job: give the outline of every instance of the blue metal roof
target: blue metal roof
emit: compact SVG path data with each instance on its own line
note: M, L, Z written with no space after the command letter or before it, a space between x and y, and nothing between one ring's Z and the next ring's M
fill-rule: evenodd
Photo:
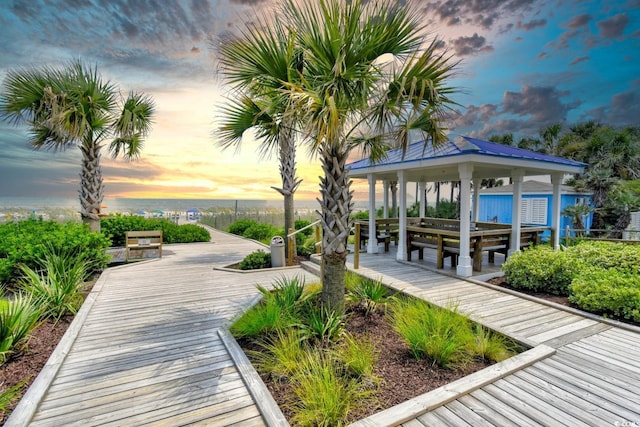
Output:
M397 148L389 150L386 157L377 163L373 163L367 158L353 162L346 166L354 170L363 169L373 166L384 166L402 163L447 157L474 154L524 160L531 160L577 167L583 167L587 164L559 157L491 142L469 137L462 137L462 139L455 142L447 141L434 149L433 144L422 141L411 144L407 149L404 157L401 148Z

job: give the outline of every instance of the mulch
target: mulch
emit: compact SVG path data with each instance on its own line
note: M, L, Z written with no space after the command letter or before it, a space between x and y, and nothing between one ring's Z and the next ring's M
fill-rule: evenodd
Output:
M73 318L72 316L66 316L57 321L47 320L37 327L31 334L26 351L15 355L7 362L0 367L0 393L5 391L27 379L28 379L22 389L24 392L31 385L64 334L69 326ZM0 426L4 423L18 402L18 400L12 404L7 413L0 413Z

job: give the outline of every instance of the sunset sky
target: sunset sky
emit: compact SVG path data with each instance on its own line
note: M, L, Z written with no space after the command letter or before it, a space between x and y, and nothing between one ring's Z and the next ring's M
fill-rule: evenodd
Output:
M253 199L279 199L279 195L269 187L280 185L277 160L256 158L257 142L247 135L239 152L221 150L216 144L217 108L224 103L225 88L217 71L215 46L222 36L242 28L255 13L272 13L274 0L59 0L0 0L0 81L11 68L59 64L78 58L97 66L105 78L119 84L123 94L130 90L142 91L154 97L158 111L140 161L129 163L103 157L106 197ZM465 90L455 98L461 105L459 118L451 125L451 137L466 135L488 138L491 134L514 132L518 136L536 136L543 127L558 122L568 125L591 119L617 126L640 125L640 0L604 1L482 0L434 0L417 2L432 30L461 63L458 78L451 83ZM77 148L61 152L33 152L27 145L27 129L0 121L0 196L76 197L79 182L80 156ZM298 155L300 176L304 181L296 197L307 200L317 197L320 167L302 148ZM358 191L357 197L366 197L366 191Z

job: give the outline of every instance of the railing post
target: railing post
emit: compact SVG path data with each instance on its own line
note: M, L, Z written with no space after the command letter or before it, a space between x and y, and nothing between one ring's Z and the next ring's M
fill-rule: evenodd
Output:
M356 222L355 227L355 232L354 253L354 269L358 269L359 267L359 260L360 238L360 224Z
M295 230L290 228L288 231L289 236L288 247L289 251L288 256L288 260L287 265L292 267L293 263L293 259L294 255L293 253L295 245L295 236L291 234L293 234Z
M318 226L315 227L316 247L316 252L317 254L321 254L322 249L321 240L321 228Z

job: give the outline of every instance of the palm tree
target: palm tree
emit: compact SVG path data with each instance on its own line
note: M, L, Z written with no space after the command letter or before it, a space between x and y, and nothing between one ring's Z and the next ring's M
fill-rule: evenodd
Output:
M584 221L584 217L590 214L593 210L591 207L585 204L567 205L563 211L561 215L569 217L571 221L572 227L576 232L576 236L580 237L584 235L585 228Z
M78 60L60 68L50 67L11 70L5 79L0 96L0 112L5 119L12 121L17 125L26 124L30 127L31 135L30 143L35 149L60 150L78 146L82 154L82 169L80 177L80 190L81 218L93 230L98 231L104 188L100 159L102 148L108 143L108 149L114 158L120 155L127 159L135 159L141 154L144 138L149 132L154 111L154 103L149 96L131 92L126 99L120 99L118 87L108 81L103 81L96 67L88 67Z
M308 136L312 151L320 160L324 175L320 181L321 205L323 279L322 302L325 309L342 312L344 304L344 279L348 237L351 226L352 195L350 174L345 166L352 151L358 148L375 161L383 156L387 148L397 142L406 149L409 132L420 131L437 145L445 139L441 116L453 103L448 97L456 90L446 85L455 67L447 54L437 50L437 39L427 43L424 20L416 8L388 0L370 1L327 0L309 1L301 5L294 0L284 0L281 10L303 56L303 65L298 82L289 85L289 92L302 121L304 133ZM382 55L394 58L392 71L380 64Z
M295 82L302 65L300 53L294 48L293 39L288 33L280 20L276 19L273 23L260 23L260 31L256 31L255 27L248 28L240 38L225 40L219 47L221 65L227 81L234 86L233 101L223 111L223 120L218 132L221 139L220 143L223 148L234 146L239 147L244 132L251 128L255 128L261 141L261 155L268 156L277 152L279 157L282 188L272 187L284 197L285 233L294 228L295 220L294 211L294 194L301 182L296 176L296 153L295 138L297 121L294 113L291 109L292 103L286 90L289 83ZM285 250L288 254L289 240L285 238Z

